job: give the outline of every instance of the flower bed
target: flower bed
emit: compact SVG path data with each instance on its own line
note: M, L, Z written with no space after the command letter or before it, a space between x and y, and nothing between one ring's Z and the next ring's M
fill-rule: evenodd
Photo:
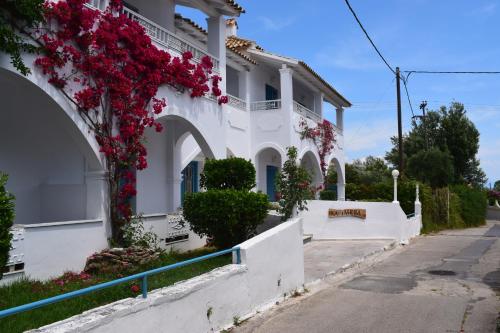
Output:
M156 259L146 264L133 267L128 267L105 274L97 274L68 272L47 282L26 279L0 288L0 310L13 307L76 290L136 273L171 264L206 254L215 250L211 249L201 249L181 254L175 253L163 253ZM0 332L16 333L46 325L75 315L87 310L125 298L138 296L140 292L139 280L99 291L83 296L64 301L23 313L0 319ZM215 258L151 276L148 280L148 290L158 289L204 273L221 266L231 263L231 255Z

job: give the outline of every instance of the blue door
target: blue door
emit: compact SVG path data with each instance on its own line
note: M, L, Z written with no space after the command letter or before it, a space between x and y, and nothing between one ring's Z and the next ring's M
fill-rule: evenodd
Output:
M192 161L186 166L182 172L181 193L181 202L183 202L186 193L191 193L198 192L198 161Z
M276 201L276 194L275 181L278 170L278 167L274 166L268 166L270 165L266 166L266 190L268 197L269 201L273 202Z

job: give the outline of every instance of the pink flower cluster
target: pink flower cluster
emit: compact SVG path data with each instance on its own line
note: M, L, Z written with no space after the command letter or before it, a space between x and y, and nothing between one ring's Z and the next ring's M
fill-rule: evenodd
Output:
M311 139L314 143L318 150L318 154L320 159L320 166L323 177L326 177L328 167L326 159L330 154L334 147L334 144L336 140L334 131L333 126L329 121L325 119L314 128L310 128L307 123L306 119L302 118L299 124L301 131L301 139Z
M167 105L165 99L159 99L155 97L160 86L167 84L182 91L188 90L192 98L203 96L210 92L209 83L212 82L212 93L219 98L219 104L227 103L227 97L222 95L218 84L221 78L212 74L213 63L209 57L204 57L199 64L192 64L192 52L186 52L179 58L155 47L141 25L120 13L123 1L113 0L105 12L100 12L84 6L87 0L64 0L56 2L46 2L45 8L46 27L37 31L39 40L43 46L43 54L34 62L48 78L49 82L62 91L77 107L82 117L93 131L101 151L106 157L111 171L118 174L119 194L112 197L111 207L116 207L126 221L130 219L131 209L129 199L136 195L134 174L129 170L141 170L147 167L147 152L144 144L144 133L146 128L151 127L160 132L164 128L156 119L155 115L160 114Z

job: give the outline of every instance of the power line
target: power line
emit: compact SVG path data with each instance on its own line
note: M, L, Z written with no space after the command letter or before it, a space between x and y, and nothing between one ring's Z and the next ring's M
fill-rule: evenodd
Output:
M405 90L408 101L412 115L412 117L416 117L415 116L412 105L408 90L407 85L407 77L406 80L403 76L402 80Z
M420 74L500 74L500 71L437 71L417 70L411 70L409 71L403 71L404 73L408 73L408 76L413 73Z
M356 20L358 24L373 47L377 53L389 69L393 74L396 74L395 70L391 67L372 40L362 24L350 4L348 0L344 0Z

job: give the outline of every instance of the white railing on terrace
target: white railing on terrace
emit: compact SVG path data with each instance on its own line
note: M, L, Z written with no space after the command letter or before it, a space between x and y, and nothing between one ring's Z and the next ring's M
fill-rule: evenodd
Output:
M271 100L252 102L251 105L251 110L253 111L270 110L277 109L281 108L281 101L282 100L279 99L275 100Z
M219 63L218 59L190 43L176 36L165 28L153 22L133 11L124 7L122 13L131 19L137 22L144 27L145 31L152 40L163 46L180 54L189 51L193 54L193 60L196 62L201 62L202 57L207 56L211 58L213 65L213 70L219 73ZM92 7L103 10L104 0L90 0L86 3Z
M237 97L227 94L228 100L228 105L230 105L240 109L246 111L247 107L247 102Z
M318 121L317 122L321 121L321 115L320 115L304 106L295 101L294 102L294 111L314 121Z

